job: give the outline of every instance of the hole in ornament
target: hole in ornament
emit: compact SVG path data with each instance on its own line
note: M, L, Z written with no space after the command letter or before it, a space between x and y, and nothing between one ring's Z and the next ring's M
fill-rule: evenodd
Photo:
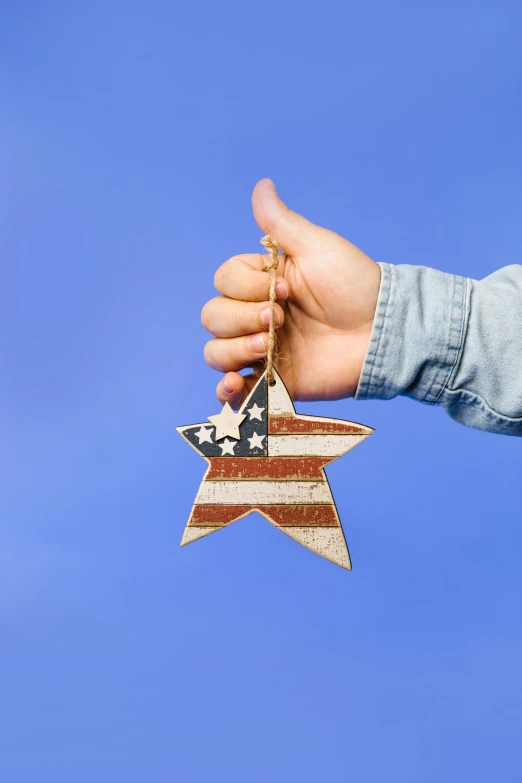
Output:
M276 385L276 381L275 379L271 379L273 380L269 382L269 386L273 387L274 386Z

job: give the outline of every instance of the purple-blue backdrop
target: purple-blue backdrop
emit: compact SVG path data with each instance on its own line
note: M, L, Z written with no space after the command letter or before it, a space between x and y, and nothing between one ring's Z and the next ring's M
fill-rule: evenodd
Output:
M262 175L274 178L285 201L311 219L342 233L378 260L425 264L479 278L522 257L521 57L522 7L517 0L413 2L194 2L99 0L72 3L3 1L0 12L1 485L0 556L0 777L9 783L315 783L319 781L519 782L522 709L522 582L521 441L464 429L440 411L400 399L387 403L316 403L297 410L361 421L376 427L377 435L327 469L355 562L351 575L313 555L255 516L182 550L177 546L205 465L176 435L175 425L198 421L219 410L213 391L218 376L204 365L200 307L213 293L213 269L231 254L258 251L260 235L249 210L251 188Z

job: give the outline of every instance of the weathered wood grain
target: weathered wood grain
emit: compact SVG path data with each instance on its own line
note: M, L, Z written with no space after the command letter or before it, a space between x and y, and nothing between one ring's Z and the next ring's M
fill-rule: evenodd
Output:
M325 480L316 482L290 481L239 481L230 480L226 481L203 481L195 501L195 505L204 504L222 504L227 505L248 504L252 507L262 504L294 504L333 503L333 498L328 484Z
M342 528L296 527L284 527L280 526L277 528L309 549L336 564L347 570L351 570L351 561Z
M322 468L327 460L321 457L289 457L279 458L261 457L257 458L251 457L241 457L239 458L211 458L209 471L206 475L206 480L230 479L243 480L255 479L259 480L268 479L303 480L321 480L325 477Z
M371 429L351 422L346 422L339 420L308 416L307 417L295 416L270 416L268 430L269 434L350 434L369 435L372 431Z
M268 457L289 456L318 456L336 458L346 453L364 440L367 435L346 435L328 434L324 435L318 434L310 435L297 434L293 435L268 435Z
M322 505L317 504L311 505L261 505L256 506L246 505L227 505L209 504L194 506L189 522L189 526L208 527L222 527L251 513L257 511L275 524L283 526L321 526L334 527L340 525L336 510L332 504Z

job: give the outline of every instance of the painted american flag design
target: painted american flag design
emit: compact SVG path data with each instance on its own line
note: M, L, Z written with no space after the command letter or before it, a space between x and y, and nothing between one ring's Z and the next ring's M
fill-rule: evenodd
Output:
M374 432L373 428L343 420L296 414L292 401L279 375L274 373L274 386L268 386L265 373L261 377L237 414L226 403L221 413L210 417L208 422L177 428L182 437L210 464L201 484L181 542L182 547L256 511L284 533L318 554L346 569L351 570L350 555L324 467L359 444Z

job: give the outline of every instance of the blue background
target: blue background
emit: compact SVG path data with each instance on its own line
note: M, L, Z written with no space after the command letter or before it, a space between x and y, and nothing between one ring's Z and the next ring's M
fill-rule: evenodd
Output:
M424 264L479 278L508 263L520 263L522 240L521 58L522 8L517 0L413 2L192 2L3 2L0 8L1 501L0 538L0 777L8 783L222 783L485 781L519 782L522 706L522 537L520 441L464 429L440 411L408 401L314 403L297 410L361 421L377 428L376 435L328 469L355 565L351 575L307 551L255 516L180 551L179 540L205 465L175 433L175 426L201 420L220 409L213 392L218 376L204 365L200 307L213 293L213 270L230 255L258 251L260 234L251 216L250 193L258 177L272 176L289 206L348 237L377 260Z

